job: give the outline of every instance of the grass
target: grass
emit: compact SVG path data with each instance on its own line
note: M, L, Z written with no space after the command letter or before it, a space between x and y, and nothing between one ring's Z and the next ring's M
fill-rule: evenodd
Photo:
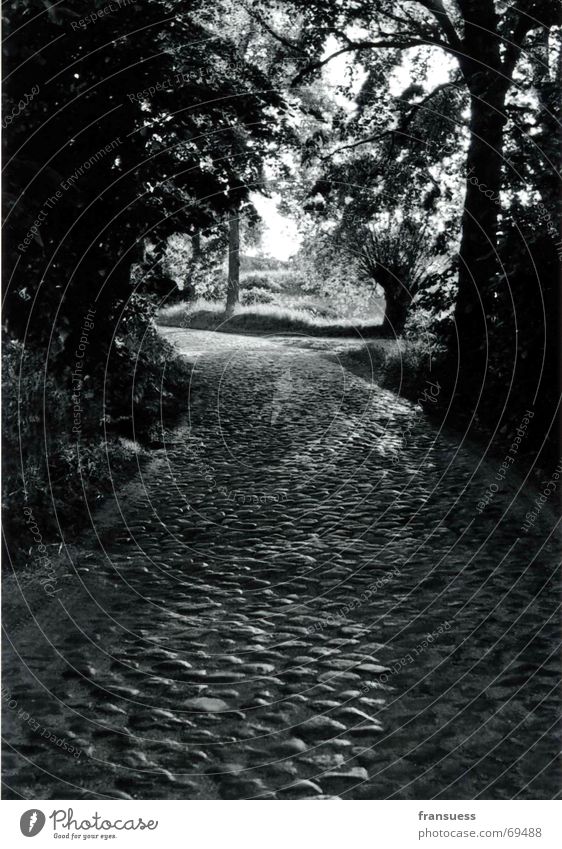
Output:
M5 449L2 485L2 500L5 533L9 546L11 564L19 567L37 558L38 540L48 546L60 543L62 539L73 536L90 522L89 515L117 487L132 477L150 456L149 448L161 441L163 432L173 427L186 404L186 391L191 375L190 365L157 332L155 327L142 325L136 331L120 337L112 352L107 377L102 365L94 364L79 400L83 407L79 442L73 430L75 397L68 372L51 370L45 375L45 353L13 340L5 341L2 354L3 376L3 428ZM40 530L35 540L28 527L31 515Z
M199 330L209 330L230 333L294 333L312 336L335 337L378 336L381 331L381 321L371 322L348 319L336 320L313 314L309 309L266 304L239 305L231 317L226 318L223 305L216 302L200 299L189 303L178 303L162 309L158 317L158 324L162 326L176 327Z
M381 386L413 401L419 401L427 381L436 381L435 374L442 350L437 344L433 345L423 341L400 338L401 339L380 339L369 341L359 346L348 347L333 353L333 357L346 369L367 380L373 380Z
M285 335L284 343L315 349L353 373L394 392L414 402L419 402L429 381L435 381L443 350L436 339L426 334L422 339L404 338L386 338L382 336L382 322L334 319L312 313L307 309L268 304L238 305L232 317L227 319L221 303L201 299L188 303L178 303L160 310L157 322L162 326L199 330L254 334ZM318 302L311 298L311 310L318 306ZM429 408L435 408L438 404L434 403ZM428 407L422 399L422 406Z

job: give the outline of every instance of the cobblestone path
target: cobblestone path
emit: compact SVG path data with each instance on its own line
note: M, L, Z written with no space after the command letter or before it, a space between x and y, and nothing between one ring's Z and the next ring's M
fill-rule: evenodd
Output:
M15 587L13 601L28 611L20 622L8 623L6 654L4 795L10 798L216 798L221 799L552 798L560 782L555 762L559 647L557 557L546 511L531 534L520 531L531 496L506 483L481 515L475 505L497 471L471 448L438 431L416 406L351 374L317 352L261 339L169 330L195 365L189 417L138 476L94 517L95 527L71 555L54 599Z

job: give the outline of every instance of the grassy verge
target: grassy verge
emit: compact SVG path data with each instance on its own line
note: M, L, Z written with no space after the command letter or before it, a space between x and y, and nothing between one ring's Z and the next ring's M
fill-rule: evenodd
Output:
M468 447L473 445L476 456L487 457L497 470L501 468L518 433L524 410L515 413L499 422L492 417L493 429L487 419L476 416L469 422L472 411L468 408L460 413L452 408L448 374L445 369L445 347L436 343L409 339L378 339L359 346L320 347L325 354L351 372L394 392L421 406L437 426L445 425L447 431ZM528 486L537 493L550 479L560 460L560 454L539 454L535 445L544 437L544 429L539 429L539 437L534 439L529 429L517 452L517 468L509 466L509 481L514 478L517 487Z
M189 365L151 326L121 337L111 354L107 372L104 363L93 365L78 394L66 367L46 373L43 353L10 339L3 347L3 415L4 453L2 499L5 537L9 553L8 564L20 567L36 563L63 540L68 541L90 523L90 516L112 492L133 476L150 456L150 447L161 440L164 432L172 427L187 401L187 390L191 373ZM79 431L75 426L77 401L81 410Z
M431 345L426 342L401 338L399 339L375 339L364 344L338 350L334 355L339 363L353 373L365 379L374 381L384 388L388 389L412 401L419 401L428 382L437 380L435 374L443 352L438 345Z
M268 304L239 305L233 315L226 318L222 304L201 300L195 302L174 304L161 310L158 317L158 323L163 326L175 327L198 330L207 330L230 333L295 333L323 337L342 337L357 336L374 337L380 334L382 325L378 322L361 322L350 320L336 321L318 316L314 316L306 310L290 309Z

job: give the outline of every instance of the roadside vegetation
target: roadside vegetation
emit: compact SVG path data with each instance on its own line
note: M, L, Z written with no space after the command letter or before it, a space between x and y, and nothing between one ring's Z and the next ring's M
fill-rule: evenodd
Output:
M192 299L173 303L159 310L158 324L176 327L239 333L295 333L316 336L373 336L381 333L384 302L380 298L373 301L369 289L355 287L354 298L349 298L343 309L337 298L331 297L322 281L315 281L300 270L294 261L289 268L279 261L276 268L267 268L268 263L265 258L261 270L256 270L261 258L241 256L241 267L252 267L240 273L240 299L230 314L225 311L226 274L224 269L214 269L214 286L204 285L201 290L213 293L213 297L197 297L196 290Z
M368 345L348 358L355 368L371 349L382 383L414 396L429 372L440 380L439 407L446 421L509 445L526 410L535 412L524 442L531 461L546 469L559 463L557 420L559 401L560 140L562 64L560 4L554 0L523 0L516 5L483 0L443 5L423 0L261 0L247 4L224 0L147 0L141 5L131 2L83 29L72 25L104 7L103 0L75 0L71 9L43 0L9 0L5 5L4 66L6 70L4 317L5 467L3 501L10 546L28 551L20 520L23 505L34 505L37 520L54 539L87 522L90 509L112 488L115 472L127 474L183 407L190 372L157 334L156 324L247 333L297 333L315 339L368 338ZM287 262L259 255L264 223L259 217L257 197L272 200L299 232L300 248ZM338 85L333 85L334 58L342 63ZM78 350L83 364L75 377Z
M53 545L88 526L91 513L150 456L149 449L161 443L181 412L186 409L190 372L188 365L158 333L153 319L145 315L145 320L127 327L126 317L107 364L99 363L97 371L75 379L69 366L62 375L46 371L44 359L38 352L16 340L8 342L3 349L3 433L4 455L2 493L4 508L4 532L10 556L7 566L25 562L38 553L27 528L30 510L46 543Z

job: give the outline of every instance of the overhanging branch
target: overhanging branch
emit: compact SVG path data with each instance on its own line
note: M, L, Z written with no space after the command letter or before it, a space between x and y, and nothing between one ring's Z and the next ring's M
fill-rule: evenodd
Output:
M387 130L378 134L370 136L352 143L342 146L321 158L322 161L326 161L339 153L347 150L354 149L362 145L379 140L382 138L393 134L396 130Z
M457 32L453 23L446 11L441 0L417 0L420 4L431 13L441 28L446 38L449 45L453 48L456 53L462 52L462 43L461 38Z
M379 49L407 49L412 47L421 46L425 47L432 46L437 46L449 52L456 53L447 43L435 38L428 37L424 38L397 35L396 37L372 41L356 42L350 42L344 47L334 52L324 59L308 63L306 67L301 70L293 80L291 84L293 87L299 84L308 74L320 69L339 56L349 52L358 52L364 50Z
M417 112L421 109L437 94L441 91L451 87L458 88L460 80L454 77L454 79L438 85L418 102L411 104L411 109L403 119L400 125L396 128L387 130L346 145L340 147L325 156L321 157L322 162L329 159L341 152L348 150L354 149L365 144L380 140L386 136L399 135L407 135L407 130Z
M292 51L301 55L307 55L305 51L301 46L274 30L259 13L246 5L242 6L248 15L255 20L276 40Z
M448 88L453 88L458 89L461 80L456 77L451 80L439 84L420 100L411 104L411 108L408 114L405 116L399 129L403 131L406 130L418 111L424 107L436 94Z

